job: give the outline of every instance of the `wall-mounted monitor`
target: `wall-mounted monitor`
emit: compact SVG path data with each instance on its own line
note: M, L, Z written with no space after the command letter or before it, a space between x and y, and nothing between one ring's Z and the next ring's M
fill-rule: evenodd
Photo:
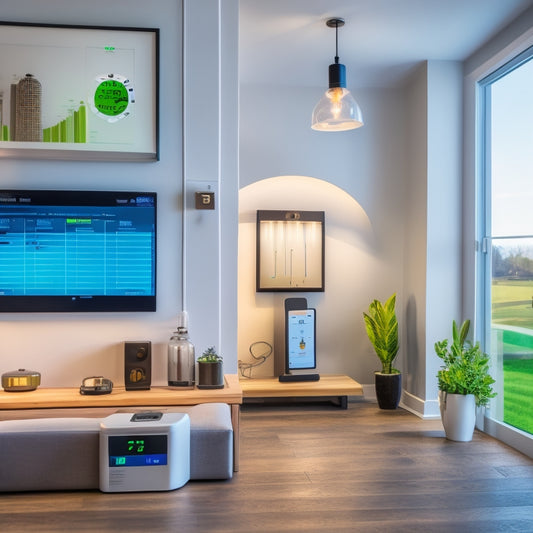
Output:
M62 190L0 190L0 312L136 312L156 310L156 242L157 198L155 192L69 191Z

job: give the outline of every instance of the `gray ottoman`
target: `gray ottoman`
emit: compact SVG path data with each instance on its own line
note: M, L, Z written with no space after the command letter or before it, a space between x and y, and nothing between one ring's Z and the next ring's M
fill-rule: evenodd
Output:
M0 492L50 490L99 489L99 446L100 418L44 418L34 419L0 421ZM231 479L233 472L233 432L229 405L221 403L209 403L188 407L150 408L155 411L188 413L191 427L190 460L190 480L213 479ZM116 412L137 412L140 410L123 408Z

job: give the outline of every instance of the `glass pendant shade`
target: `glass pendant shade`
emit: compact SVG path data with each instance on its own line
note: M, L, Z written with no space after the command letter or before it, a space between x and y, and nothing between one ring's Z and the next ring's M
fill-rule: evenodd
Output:
M344 26L344 19L340 18L333 18L326 21L327 26L336 30L336 48L335 63L329 66L329 87L318 103L315 107L312 114L312 129L320 131L345 131L355 129L364 125L361 109L351 94L346 88L346 70L345 66L339 62L338 49L338 28Z
M312 129L320 131L344 131L358 128L364 125L361 109L351 94L346 88L340 87L334 87L328 89L324 94L315 107L312 114Z

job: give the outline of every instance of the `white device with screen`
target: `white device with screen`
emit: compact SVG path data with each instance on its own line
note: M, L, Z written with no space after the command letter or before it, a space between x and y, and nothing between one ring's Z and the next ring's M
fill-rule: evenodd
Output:
M130 413L116 413L105 418L100 425L100 490L107 492L157 491L173 490L183 486L190 479L190 422L188 414L182 413L145 412L136 414Z
M298 310L288 310L287 315L287 371L290 372L295 370L312 369L316 368L316 314L315 309L302 309Z

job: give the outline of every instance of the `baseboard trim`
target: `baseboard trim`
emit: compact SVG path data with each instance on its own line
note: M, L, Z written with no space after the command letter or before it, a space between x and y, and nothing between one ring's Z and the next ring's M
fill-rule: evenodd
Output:
M372 384L362 384L363 392L363 396L365 400L372 401L377 401L377 399L375 390L375 386L372 382Z
M422 419L440 419L440 411L438 401L437 399L433 400L424 400L402 389L402 394L400 402L400 407L404 408Z
M440 407L439 409L438 399L432 400L424 400L402 389L402 393L399 405L402 408L410 412L423 419L440 419ZM363 398L367 401L377 401L376 393L374 384L362 384L363 392Z

